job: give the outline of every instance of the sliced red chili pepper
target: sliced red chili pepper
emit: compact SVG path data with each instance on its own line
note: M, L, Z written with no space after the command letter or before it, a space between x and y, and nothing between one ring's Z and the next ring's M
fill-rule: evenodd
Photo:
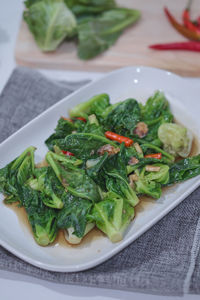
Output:
M106 130L105 135L108 139L116 141L120 143L123 143L124 142L126 146L127 147L131 146L133 144L133 140L129 138L119 135L113 132L107 131Z
M176 20L166 7L165 6L164 11L168 19L174 28L180 33L184 36L192 40L196 40L199 41L200 39L200 33L195 32L190 30L183 25L182 25L176 21Z
M74 156L74 154L68 151L62 150L62 153L66 155L67 156Z
M156 153L152 154L148 154L143 157L147 158L152 158L161 159L162 157L162 153Z
M192 41L188 41L190 42L180 42L170 43L158 44L150 45L149 48L157 50L182 50L191 51L200 52L200 42Z
M61 116L61 118L67 121L72 122L73 122L71 119L63 116Z
M76 117L77 120L80 120L84 122L88 122L87 121L84 117Z

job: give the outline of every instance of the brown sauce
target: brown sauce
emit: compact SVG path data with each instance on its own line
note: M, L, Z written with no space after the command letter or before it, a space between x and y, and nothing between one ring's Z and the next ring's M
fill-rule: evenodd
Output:
M98 239L105 235L97 228L95 227L83 238L80 244L74 245L71 244L66 241L63 230L59 230L59 231L55 240L51 245L52 246L68 247L82 247L90 244L97 239ZM26 212L24 207L18 207L18 203L8 204L4 203L8 208L14 211L18 218L19 223L24 229L28 229L32 236L33 235L31 226L28 220Z
M29 230L28 231L32 234L32 232L31 225L29 223L26 212L24 207L18 207L18 203L8 204L7 205L4 201L5 206L14 211L18 218L18 220L20 224L22 227L23 229L24 227Z
M95 227L95 228L88 233L82 240L80 244L76 245L73 245L67 242L64 236L64 234L63 230L59 230L58 234L54 242L49 246L71 247L79 247L81 248L85 246L90 244L97 239L102 238L105 234ZM4 204L15 212L22 227L28 229L32 235L32 230L30 225L28 221L27 215L24 207L18 207L18 204L15 203L11 205L6 204ZM147 209L151 206L156 202L156 200L150 197L146 196L142 196L140 197L140 201L138 204L135 208L135 217L137 217L137 214ZM193 135L193 139L191 151L189 156L193 156L198 154L200 149L200 145L199 141L195 135ZM171 187L167 187L163 188L163 193L165 193L169 189L174 187L174 185ZM45 165L44 161L41 166Z
M52 246L57 246L74 248L81 248L86 246L94 242L95 240L100 238L104 236L104 235L99 229L95 227L82 239L80 244L76 244L76 245L71 244L65 239L64 232L63 230L59 230L58 234Z
M189 156L189 157L194 156L200 153L200 142L196 135L192 132L190 131L192 134L193 138L191 150ZM185 127L179 120L175 119L174 118L174 123L175 123L181 126ZM180 157L178 158L176 159L178 160L183 159Z
M48 165L47 161L44 159L43 160L35 165L37 169L38 168L47 167Z
M189 156L191 156L189 157L194 156L200 153L200 143L197 137L197 135L196 137L193 133L193 138L191 150Z
M157 201L156 200L150 197L143 195L145 196L140 196L139 198L139 202L135 207L135 217L141 212L145 211L146 210L153 204Z

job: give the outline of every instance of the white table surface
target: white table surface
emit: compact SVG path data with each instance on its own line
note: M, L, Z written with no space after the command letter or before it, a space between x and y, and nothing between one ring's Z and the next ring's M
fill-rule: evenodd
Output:
M4 300L8 300L20 297L21 300L46 299L50 300L54 299L59 300L65 299L72 300L82 300L87 299L102 300L111 299L115 300L124 299L128 300L130 299L145 300L143 299L152 300L170 300L181 299L178 297L165 297L121 291L96 288L92 288L58 284L52 283L35 278L23 275L0 270L0 299ZM0 3L0 92L1 92L7 81L15 66L14 51L16 37L23 8L23 0L1 0ZM48 76L69 80L74 80L89 79L94 80L99 78L104 75L100 73L65 71L42 70L42 72ZM199 299L199 296L191 295L186 295L182 298L185 300L194 300ZM200 85L200 78L190 79L196 84Z

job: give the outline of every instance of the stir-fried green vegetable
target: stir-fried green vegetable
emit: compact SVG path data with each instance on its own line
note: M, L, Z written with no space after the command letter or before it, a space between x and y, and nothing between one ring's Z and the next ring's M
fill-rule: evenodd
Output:
M189 154L191 150L192 142L192 137L188 130L182 126L176 124L170 123L164 123L159 127L158 134L159 139L162 141L164 149L175 156L179 155L179 156L183 157L187 157Z
M123 238L123 234L129 224L131 220L134 216L134 211L133 207L128 204L125 200L118 195L110 191L105 197L103 201L102 201L97 204L95 204L92 212L91 219L95 221L98 228L104 232L109 238L113 242L118 242Z
M169 105L167 100L162 92L158 91L155 94L148 99L144 106L141 105L141 109L142 119L148 126L148 132L144 139L149 142L153 142L159 146L158 137L158 130L161 125L162 124L168 122L168 123L173 121L173 116L169 108Z
M57 215L56 211L44 205L45 201L42 199L46 197L46 194L41 193L30 188L26 186L22 186L20 189L20 197L22 204L25 208L27 213L28 219L31 225L35 239L38 244L42 246L47 246L55 240L57 233Z
M63 196L64 205L63 209L58 213L58 227L65 230L68 237L68 241L74 244L79 243L84 236L86 234L89 232L89 228L93 229L94 225L92 222L89 222L89 214L91 210L92 206L92 205L91 201L82 198L76 197L69 193L66 193L64 197Z
M44 197L42 200L46 206L50 206L49 207L61 209L63 207L62 196L64 192L64 189L53 171L50 167L45 167L39 172L38 177L36 173L36 178L28 180L28 184L29 186L34 189L42 192L49 197Z
M109 140L104 137L94 134L88 133L76 133L69 135L63 140L59 142L58 141L58 146L64 150L68 150L75 154L77 157L85 160L90 157L97 154L98 149L102 146L106 144L109 144L113 146L113 147L117 147L117 145L113 142Z
M165 184L175 184L173 183L184 181L189 179L198 175L200 175L200 155L199 155L191 157L187 158L186 158L175 163L171 165L169 172L169 181Z
M127 99L111 111L107 116L104 123L107 129L111 131L117 132L118 134L125 135L125 136L133 134L133 130L135 129L136 125L140 120L141 119L141 115L140 108L138 102L134 99Z
M88 115L95 114L97 117L101 119L103 114L105 110L106 109L111 106L110 103L109 95L107 94L101 94L93 97L86 102L82 103L79 104L70 110L70 117L86 117L86 119Z
M55 133L52 134L45 142L45 143L49 149L49 150L53 150L53 148L57 143L68 135L72 133L72 131L76 130L76 125L69 121L64 119L65 118L60 118L55 129Z
M5 195L5 199L6 203L20 202L21 204L21 200L19 196L19 191L18 187L24 184L31 175L33 174L34 170L34 152L36 148L32 147L27 148L19 157L18 157L4 168L0 169L0 192L1 192Z
M61 183L67 191L68 191L75 196L90 200L94 202L98 202L100 200L100 196L98 187L92 179L88 176L84 170L72 165L68 160L64 160L62 156L61 155L61 160L59 156L60 155L56 155L52 152L48 152L46 156L46 159L49 164L52 168Z
M39 245L46 246L53 242L59 230L63 230L67 241L72 244L79 244L85 235L96 226L107 235L112 242L117 242L121 240L129 224L134 217L134 211L140 200L141 194L157 199L162 196L162 187L187 180L200 174L200 155L188 157L191 148L192 138L187 129L174 123L168 102L163 93L157 92L143 105L131 98L111 105L109 96L105 94L97 95L71 109L69 118L63 117L59 119L54 132L45 142L50 151L45 155L45 165L36 166L34 159L35 148L31 146L9 164L0 170L0 190L5 196L5 203L10 204L17 202L25 208L36 241ZM71 5L86 5L87 0L70 1ZM32 5L30 0L25 5ZM178 157L185 157L181 161Z
M81 59L87 59L92 58L109 48L118 38L122 33L125 28L135 23L140 17L140 11L120 7L118 8L114 0L32 0L26 0L25 3L26 9L24 12L24 19L38 46L43 51L53 51L66 39L68 40L73 38L76 42L78 38L78 54Z

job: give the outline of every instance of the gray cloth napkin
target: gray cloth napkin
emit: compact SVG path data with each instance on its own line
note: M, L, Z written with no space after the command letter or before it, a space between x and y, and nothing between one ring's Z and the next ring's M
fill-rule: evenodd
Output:
M195 191L175 209L128 247L106 262L92 269L83 272L75 273L61 273L46 271L31 265L16 257L0 246L0 269L21 273L43 279L59 283L126 290L164 295L182 295L186 293L200 294L200 200L200 188ZM47 108L73 91L78 88L86 82L73 83L52 81L42 76L39 72L23 68L16 68L13 73L2 93L0 97L0 141L4 140L11 134Z

